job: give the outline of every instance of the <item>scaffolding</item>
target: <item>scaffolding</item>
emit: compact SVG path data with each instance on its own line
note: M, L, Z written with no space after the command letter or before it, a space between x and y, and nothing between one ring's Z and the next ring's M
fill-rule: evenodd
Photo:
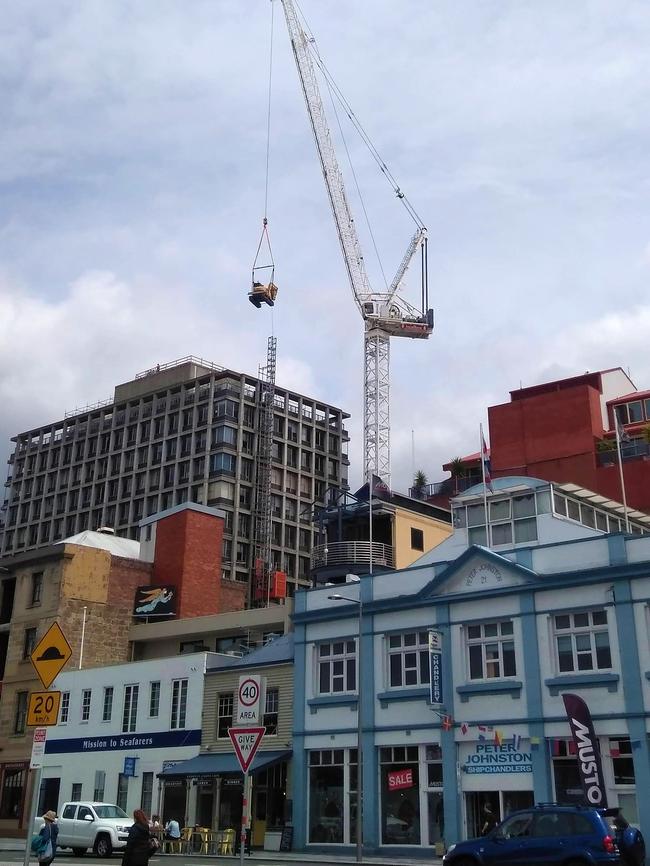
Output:
M269 604L271 562L271 460L272 454L277 338L271 335L268 339L266 366L259 367L257 450L255 464L254 545L251 607L263 607Z

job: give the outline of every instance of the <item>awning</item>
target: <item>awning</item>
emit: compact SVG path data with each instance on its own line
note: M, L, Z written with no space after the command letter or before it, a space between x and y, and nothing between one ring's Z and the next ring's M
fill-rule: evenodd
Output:
M204 753L165 769L158 776L164 779L169 778L211 776L234 774L241 774L241 769L234 753L208 754ZM284 750L282 751L268 751L258 752L249 771L254 774L291 757L293 750Z

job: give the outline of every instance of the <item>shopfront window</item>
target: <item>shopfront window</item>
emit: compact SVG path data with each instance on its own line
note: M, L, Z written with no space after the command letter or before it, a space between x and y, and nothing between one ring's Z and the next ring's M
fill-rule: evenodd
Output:
M382 844L420 845L420 837L419 758L417 745L407 747L385 747L380 749L381 793L381 828Z
M344 763L345 751L340 749L309 752L309 842L316 843L322 842L339 843L344 842Z
M0 803L0 818L5 819L16 819L20 817L21 804L23 796L23 789L25 781L25 769L15 769L5 768L2 789L2 795Z
M555 788L555 799L558 804L585 804L584 794L579 771L575 743L571 740L565 740L557 739L550 742L553 759L553 773Z

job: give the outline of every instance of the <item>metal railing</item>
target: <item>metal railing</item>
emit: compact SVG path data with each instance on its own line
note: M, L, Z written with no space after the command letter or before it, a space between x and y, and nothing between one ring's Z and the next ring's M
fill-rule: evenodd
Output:
M431 496L438 495L454 495L463 492L476 484L481 483L481 477L459 477L446 479L442 481L428 484L423 487L421 492L417 496L414 487L409 488L408 494L411 498L422 499L424 500Z
M650 444L638 439L627 442L621 442L621 455L623 462L635 459L650 457ZM618 462L618 453L614 442L613 446L610 450L598 451L596 455L596 461L598 466L603 466L612 465Z
M187 363L192 363L221 373L225 368L212 362L196 356L190 355L164 364L160 364L136 374L135 379L139 379L165 370L174 368Z
M370 561L370 552L371 543L367 541L349 541L347 542L333 542L326 545L315 546L312 551L311 562L311 567L316 568L333 565L350 564L357 563L363 565L368 565ZM394 548L390 545L372 542L372 558L373 564L394 568L395 564Z

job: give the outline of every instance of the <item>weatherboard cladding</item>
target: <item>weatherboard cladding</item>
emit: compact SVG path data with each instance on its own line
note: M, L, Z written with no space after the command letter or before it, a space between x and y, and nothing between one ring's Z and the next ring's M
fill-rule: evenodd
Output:
M204 684L202 750L210 748L212 752L232 752L232 746L229 739L217 739L216 734L217 728L218 696L232 693L235 697L235 711L236 709L236 697L240 676L247 674L265 676L267 689L275 688L279 689L278 734L265 737L261 749L275 749L284 748L292 741L293 709L293 664L261 666L254 669L229 669L218 672L206 672Z

